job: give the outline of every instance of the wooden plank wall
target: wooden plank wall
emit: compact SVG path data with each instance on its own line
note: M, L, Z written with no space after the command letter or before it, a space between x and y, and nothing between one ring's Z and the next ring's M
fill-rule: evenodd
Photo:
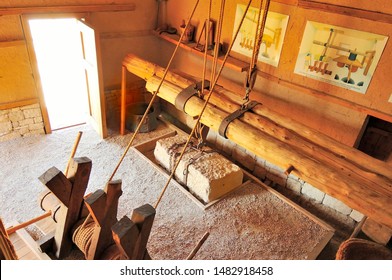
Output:
M377 6L374 1L324 0L278 0L271 1L270 10L289 15L289 21L279 65L276 68L260 62L258 67L263 71L259 75L252 98L264 102L279 111L346 144L353 146L360 132L367 115L371 115L392 122L392 103L388 102L392 91L392 84L387 82L390 75L390 61L392 61L392 44L388 42L366 94L358 93L301 76L293 73L304 29L307 21L317 21L337 26L381 34L390 37L392 33L392 24L385 22L376 21L380 10L387 22L392 13L389 0L377 0ZM171 0L167 2L167 18L170 25L178 28L182 20L189 17L194 1ZM247 4L247 0L226 1L224 28L222 35L222 41L227 44L231 40L234 26L234 20L237 4ZM183 52L176 61L176 66L183 71L198 75L195 69L202 67L202 59ZM233 86L238 88L243 83L244 75L226 69L222 75L231 82L223 84L228 87ZM207 5L208 1L201 2L192 22L200 30L200 25L206 17ZM332 7L336 10L346 8L355 15L362 15L364 11L367 18L324 11L324 7ZM213 19L218 19L220 1L212 1L213 5L212 15ZM325 5L314 9L303 8L305 2ZM256 0L252 6L258 7L260 2Z
M28 56L27 49L24 39L23 30L20 21L19 16L13 15L0 17L0 84L0 108L11 106L16 103L26 105L36 102L37 95Z

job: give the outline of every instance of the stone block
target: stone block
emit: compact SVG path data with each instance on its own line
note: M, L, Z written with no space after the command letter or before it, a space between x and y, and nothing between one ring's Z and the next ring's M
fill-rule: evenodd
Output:
M43 121L42 115L41 117L35 117L34 119L34 123L42 123Z
M28 125L24 126L21 126L14 129L14 131L19 133L22 136L27 134L31 131L30 130Z
M8 111L6 112L5 112L6 110L1 111L0 109L0 123L7 122L9 121L9 115Z
M325 194L325 193L321 191L309 184L305 182L302 187L301 192L303 194L313 199L317 202L320 203L323 201Z
M218 134L217 133L215 145L217 149L222 151L223 150L223 146L225 142L227 139L223 137Z
M35 130L39 130L43 128L43 123L34 123L29 125L29 129L32 131Z
M23 112L20 110L15 110L17 111L12 111L9 113L9 117L10 121L14 122L18 122L25 119Z
M12 132L13 127L11 122L9 121L5 121L7 122L1 122L0 125L0 135L2 135L10 133L11 130Z
M175 173L175 179L188 187L190 192L200 199L207 203L220 197L242 184L243 178L243 173L241 169L218 153L214 152L206 147L202 152L198 150L188 149L184 155ZM186 141L187 137L178 135L176 136L158 140L154 151L154 155L156 159L163 167L171 172Z
M326 194L322 203L327 206L345 215L349 215L352 211L352 209L342 202L337 199Z
M254 175L261 180L265 180L267 172L267 171L264 166L258 165L256 161L256 163L253 171L253 175Z
M286 184L286 188L290 189L293 192L298 195L301 194L301 190L303 185L303 183L299 178L295 179L295 178L289 176L287 179Z
M42 117L41 112L39 108L32 108L34 109L29 109L23 110L24 117L27 118Z
M215 145L216 140L217 136L217 133L214 131L210 129L208 133L206 138L207 142L212 143L210 144Z
M351 218L357 222L360 222L364 217L364 215L358 211L354 209L353 209L350 215Z
M252 171L254 170L256 160L255 157L249 154L246 149L240 146L236 145L237 146L233 149L232 156L233 158L243 166L249 170Z
M226 140L223 144L223 152L230 156L231 156L236 145L235 143L228 139L226 139Z
M34 119L32 118L28 118L30 119L26 119L19 121L18 126L21 127L27 126L31 124L34 124Z

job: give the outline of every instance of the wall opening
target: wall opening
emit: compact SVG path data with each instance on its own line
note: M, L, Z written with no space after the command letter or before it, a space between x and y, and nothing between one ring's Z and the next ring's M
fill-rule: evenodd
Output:
M392 162L392 123L377 118L370 115L365 123L366 127L364 131L363 135L359 143L358 149L363 152L375 158L388 162Z
M78 22L75 18L60 18L58 19L31 19L28 21L32 36L34 49L36 55L43 93L51 127L54 130L85 123L89 115L88 96L85 69L83 65L83 49Z

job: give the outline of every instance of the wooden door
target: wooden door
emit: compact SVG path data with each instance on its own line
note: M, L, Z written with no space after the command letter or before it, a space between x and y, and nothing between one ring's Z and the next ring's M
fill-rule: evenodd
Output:
M100 47L99 34L91 27L83 21L79 21L83 52L83 61L85 70L88 93L89 112L90 118L90 123L102 138L107 137L106 114L105 105L105 98L103 88L102 71L100 55Z

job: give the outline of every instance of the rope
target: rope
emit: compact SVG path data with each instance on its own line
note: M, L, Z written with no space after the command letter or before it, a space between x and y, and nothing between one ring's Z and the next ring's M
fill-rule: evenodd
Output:
M212 150L207 151L199 150L196 148L193 148L199 151L199 152L192 157L188 159L186 163L185 162L185 167L183 171L183 181L186 186L188 186L187 185L189 170L190 165L194 164L195 163L199 160L201 159L205 156L214 153L216 153L216 151Z
M80 250L86 256L89 250L92 241L92 237L94 232L95 227L95 223L92 219L87 223L83 223L76 227L72 236L72 240L75 244Z
M260 48L261 48L262 40L266 23L268 11L269 10L270 0L265 1L264 9L262 8L264 1L260 0L260 4L255 39L252 56L250 65L249 66L249 70L246 77L245 89L245 95L243 99L244 101L242 108L249 100L249 96L254 86L257 74L257 64ZM261 12L263 10L263 16L262 14L261 24L260 24Z
M230 44L227 53L226 53L221 66L215 79L210 87L209 92L203 106L201 111L191 132L189 135L187 142L182 151L177 161L175 166L170 175L157 201L154 208L157 208L163 196L166 191L171 180L174 176L176 170L186 150L186 149L194 134L198 124L199 123L212 95L214 89L226 63L227 59L237 37L244 20L247 12L252 1L253 0L249 0L247 7L237 29L234 37Z
M221 35L223 23L224 13L225 4L225 0L222 0L221 5L219 18L218 22L216 38L217 38L217 42L215 43L214 50L214 58L211 72L211 76L210 81L214 81L215 77L216 68L217 64L217 59L219 54L220 42Z
M199 97L202 98L203 98L205 85L205 80L207 64L207 60L208 44L208 40L210 32L210 28L209 27L211 20L211 12L212 0L209 1L208 12L208 18L205 24L205 37L204 56L203 66L202 81L202 85L201 90L199 93Z
M114 170L108 181L110 182L112 180L121 164L129 150L131 146L146 118L151 108L164 81L166 77L170 67L178 50L184 35L185 35L185 32L183 32L180 37L178 41L174 51L171 57L165 70L161 80L156 90L153 94L148 106L137 127L133 135L124 152ZM192 19L200 0L197 0L194 7L189 19L185 27L185 30L189 27L191 19Z

